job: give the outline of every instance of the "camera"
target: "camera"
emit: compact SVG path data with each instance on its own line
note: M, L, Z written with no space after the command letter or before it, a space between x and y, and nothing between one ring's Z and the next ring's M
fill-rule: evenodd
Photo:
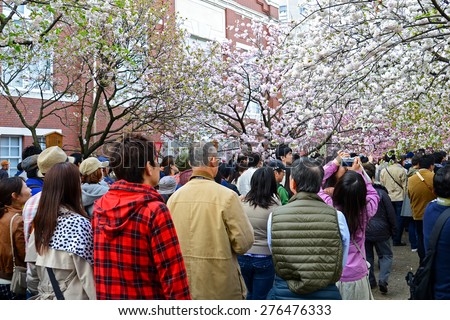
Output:
M351 167L353 165L354 159L353 157L349 158L342 158L342 163L340 164L344 167Z

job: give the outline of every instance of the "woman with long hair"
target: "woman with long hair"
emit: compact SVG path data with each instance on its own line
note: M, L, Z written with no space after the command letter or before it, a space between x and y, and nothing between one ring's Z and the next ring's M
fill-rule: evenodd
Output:
M75 165L68 162L55 164L46 174L45 181L37 212L33 222L34 230L29 240L26 261L30 263L31 274L27 279L28 288L32 293L36 293L36 299L61 299L58 295L58 291L62 292L64 299L95 299L95 288L93 274L93 235L90 221L81 203L81 187L79 170ZM52 280L57 280L53 285Z
M25 255L25 244L23 226L22 210L25 203L31 196L31 191L20 177L12 177L0 180L0 300L22 299L26 298L15 294L10 291L10 287L14 265L25 267L26 265L24 261ZM12 246L14 249L14 259L13 261ZM13 243L11 245L11 238Z
M366 262L365 244L365 232L368 222L377 212L378 204L380 199L369 178L362 168L360 158L355 156L353 164L337 181L331 194L322 190L318 193L327 204L331 205L344 214L350 233L350 246L347 261L342 273L341 279L337 284L343 300L364 300L373 299L370 284L368 278L368 266Z
M257 300L266 299L268 293L272 287L275 273L270 250L267 241L267 223L270 213L280 204L277 193L277 185L274 174L273 169L269 167L264 167L256 170L253 175L250 182L250 190L243 200L244 211L248 215L250 222L253 226L255 241L250 250L245 254L238 257L240 268L247 287L247 300Z

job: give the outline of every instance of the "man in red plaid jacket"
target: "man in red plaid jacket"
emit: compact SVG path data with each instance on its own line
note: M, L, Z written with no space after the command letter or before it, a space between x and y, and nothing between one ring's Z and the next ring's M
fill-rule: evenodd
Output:
M109 148L110 164L119 180L113 184L108 192L96 202L92 221L94 233L94 271L97 299L191 299L187 275L176 232L170 213L162 198L154 188L158 184L160 171L156 158L153 143L141 136L131 135Z

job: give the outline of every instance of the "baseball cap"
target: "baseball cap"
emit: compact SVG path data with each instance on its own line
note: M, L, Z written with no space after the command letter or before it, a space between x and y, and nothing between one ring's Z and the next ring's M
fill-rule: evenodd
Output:
M286 168L282 161L277 159L278 160L271 160L268 165L270 167L274 169L275 170L281 170L285 171L286 169Z
M68 157L64 151L60 147L56 146L51 147L47 148L38 155L37 164L39 169L38 174L39 177L43 177L43 174L47 173L55 164L63 162L69 162L74 163L74 157Z
M94 157L90 157L82 161L80 165L79 170L82 175L88 175L94 172L98 169L100 168L104 168L109 166L109 162L107 161L101 161L98 159Z
M101 162L109 161L107 157L103 156L98 156L97 159Z
M1 162L1 166L4 166L10 164L10 162L6 160L2 160Z

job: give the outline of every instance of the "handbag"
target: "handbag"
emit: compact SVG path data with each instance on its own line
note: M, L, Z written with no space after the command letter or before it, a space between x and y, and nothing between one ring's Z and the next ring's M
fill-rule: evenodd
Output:
M27 268L20 266L16 266L15 261L15 257L13 240L12 231L12 224L14 220L20 214L16 213L11 219L10 224L10 235L11 247L13 263L13 274L10 286L10 291L17 295L25 295L27 289L26 276Z
M401 215L403 217L412 217L412 211L410 201L410 199L407 193L406 193L404 198L402 207L400 216Z

